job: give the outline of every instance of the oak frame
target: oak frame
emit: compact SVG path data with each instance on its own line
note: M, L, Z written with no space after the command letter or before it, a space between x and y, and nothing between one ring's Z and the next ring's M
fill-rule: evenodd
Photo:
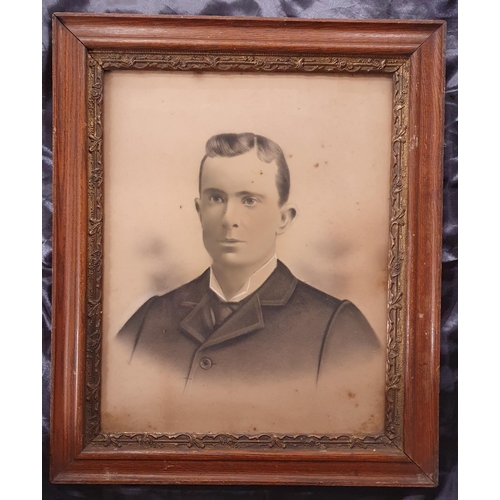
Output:
M441 209L445 22L437 21L354 21L115 15L86 15L63 13L53 16L54 150L54 254L51 437L51 478L52 482L254 484L295 484L433 486L437 484L440 279L441 263ZM147 58L148 69L175 69L173 61L151 53L175 54L183 64L187 56L223 54L225 66L244 61L254 67L267 63L289 64L284 70L303 70L309 58L317 67L318 61L330 67L321 71L359 71L362 64L369 65L367 71L386 71L390 66L405 96L399 108L395 98L395 136L392 144L402 151L394 153L405 169L401 182L393 180L392 192L393 208L391 225L402 238L389 271L397 289L392 296L395 315L401 309L400 326L389 340L400 365L388 366L388 398L391 382L395 388L394 415L388 422L396 426L388 444L347 439L325 452L288 448L281 437L268 436L263 439L286 445L273 450L212 447L190 435L178 449L150 446L155 436L142 435L138 446L120 447L128 437L99 434L99 359L100 337L99 262L103 252L98 230L102 223L99 108L99 77L104 69L133 66L138 60L132 54ZM213 61L201 70L214 70ZM190 61L199 70L199 59ZM393 206L401 198L404 206Z

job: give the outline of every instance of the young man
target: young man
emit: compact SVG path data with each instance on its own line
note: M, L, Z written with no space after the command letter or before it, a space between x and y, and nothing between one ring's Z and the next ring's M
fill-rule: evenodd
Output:
M118 338L130 344L131 362L137 356L150 356L167 365L188 384L207 384L228 381L252 385L265 381L277 382L298 379L320 382L331 369L361 365L380 349L376 336L364 316L352 303L332 297L296 279L288 268L276 258L276 238L289 228L296 214L296 208L288 202L290 187L290 174L281 148L270 139L250 133L217 135L209 139L200 168L199 197L194 202L202 225L204 246L213 260L212 266L196 279L164 295L151 298L131 317L118 334Z

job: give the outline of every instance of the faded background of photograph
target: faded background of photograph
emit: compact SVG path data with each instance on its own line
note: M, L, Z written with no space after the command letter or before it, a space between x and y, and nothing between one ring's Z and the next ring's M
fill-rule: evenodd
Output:
M178 378L165 365L136 357L129 365L130 348L125 351L114 339L126 320L151 296L169 291L199 276L211 263L202 243L200 222L193 203L198 194L199 167L208 137L225 132L252 132L271 138L282 147L290 169L292 187L289 201L297 205L298 215L290 229L278 239L277 255L298 278L338 298L351 300L362 310L385 346L387 315L387 285L392 121L392 77L388 75L318 75L113 71L105 73L104 96L104 213L102 426L109 431L217 432L380 433L384 422L385 349L360 371L357 365L347 372L331 374L327 392L316 392L305 380L291 381L283 386L272 380L255 387L233 387L230 381L189 398L175 382ZM193 411L203 403L204 413ZM357 395L355 403L348 395Z
M202 243L200 223L193 203L198 193L198 172L207 139L212 135L227 132L253 132L271 138L282 147L291 172L291 200L298 208L298 216L289 230L278 238L277 255L298 278L338 298L351 300L362 310L384 345L386 332L387 277L392 118L392 76L203 73L123 71L105 73L104 100L105 236L104 241L104 335L107 341L113 338L126 321L149 297L172 290L200 275L211 263Z
M77 2L62 0L42 0L43 128L43 229L42 352L43 356L42 441L42 478L43 498L49 499L143 499L222 499L251 498L255 500L343 499L350 500L451 500L457 498L457 322L457 227L457 187L458 39L457 2L445 0L361 0L357 2L342 0L244 0L84 0ZM400 19L443 19L447 20L445 120L442 305L441 350L439 487L433 489L419 488L279 486L246 486L114 485L50 484L48 480L49 453L51 348L51 315L52 199L51 183L52 161L51 36L51 13L63 11L96 13L117 12L149 14L292 17L311 18ZM475 168L462 170L473 187L467 190L467 214L472 210L471 198L476 201L477 218L473 216L469 241L484 241L485 235L495 236L485 215L485 201L494 199L494 183L488 184L492 197L485 196L484 176L478 176ZM473 497L481 498L496 491L493 479L495 461L477 460L477 453L470 453L468 458L462 455L462 465L469 471L473 460L476 466L461 479L461 485L468 484ZM486 10L475 6L462 5L469 41L475 37L484 49L485 37L490 36L493 47L495 19L490 4ZM484 384L486 367L494 366L493 357L486 364L483 343L475 343L475 334L466 345L479 357L469 356L467 361L479 368L474 360L481 359L481 369L477 369L477 380L473 377L471 395L480 390L482 404L494 404L494 399L488 398L488 385ZM469 133L474 126L478 131L476 143L468 148L471 165L482 164L490 177L494 169L484 145L488 130L493 140L495 128L476 127L482 120L469 120ZM470 287L466 297L467 309L462 311L462 320L467 310L471 331L487 330L487 316L478 317L476 310L485 310L485 294L476 294L477 303L471 304L476 287ZM19 328L19 317L24 316L25 281L19 279L20 268L26 269L25 261L19 259L19 266L8 266L12 271L12 279L5 282L20 285L19 293L11 293L22 307L18 316L11 315L13 331ZM6 173L19 174L19 182L11 184L23 188L18 197L26 204L26 177L31 177L25 168L9 168ZM18 475L12 474L5 488L15 483L18 496L26 497L27 483L22 481L24 469L17 467ZM476 50L469 59L471 69L490 64L488 51ZM19 149L8 146L12 153L11 165L18 165L21 151L24 147L26 123L21 134L15 134L22 144ZM484 110L484 117L491 115L492 100L487 107L477 105L477 100L469 98L469 119L472 110ZM493 426L495 413L483 414L486 429ZM12 449L20 451L18 432L12 432ZM12 18L18 17L19 6L7 4L3 10L12 8ZM476 411L469 414L470 431L474 430ZM22 237L17 217L8 219L15 223L17 237ZM19 429L20 414L11 412L15 420L13 428ZM477 243L467 245L470 254L476 253ZM13 111L18 109L21 95L19 100L11 99ZM490 265L484 276L490 278L495 267ZM469 272L477 277L476 266L469 265ZM14 372L19 363L12 356ZM22 339L22 349L25 343L25 335L14 337ZM15 398L19 393L18 386L14 384ZM5 29L6 40L12 35ZM24 416L33 414L32 407ZM473 82L470 71L468 82ZM22 103L28 102L23 94ZM22 67L27 67L24 57ZM16 299L22 295L23 302Z

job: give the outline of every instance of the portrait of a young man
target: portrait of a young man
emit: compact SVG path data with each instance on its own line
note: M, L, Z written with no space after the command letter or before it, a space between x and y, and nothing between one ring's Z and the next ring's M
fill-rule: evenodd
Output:
M288 75L230 75L119 71L105 74L104 129L105 200L103 283L103 329L101 422L104 431L260 434L267 433L377 434L383 429L385 400L390 171L392 118L392 80L381 75L364 77Z
M367 320L354 304L328 295L297 279L276 256L276 239L291 226L297 210L289 201L290 173L281 147L268 138L250 133L228 133L214 136L206 143L206 154L201 162L199 178L199 197L194 202L202 227L204 245L212 260L212 266L193 281L164 295L152 297L134 314L121 330L118 337L130 345L131 363L136 353L146 353L175 368L177 375L186 381L186 386L230 380L252 385L266 380L277 381L301 377L320 382L329 368L362 363L376 354L380 347L378 340Z

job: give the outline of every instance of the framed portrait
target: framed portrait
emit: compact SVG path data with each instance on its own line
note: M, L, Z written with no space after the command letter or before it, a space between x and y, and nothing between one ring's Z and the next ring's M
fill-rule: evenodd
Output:
M62 13L53 16L54 118L54 255L51 438L51 478L53 482L128 483L396 485L435 486L437 479L439 342L444 64L443 59L445 24L440 21L356 21L72 14Z

